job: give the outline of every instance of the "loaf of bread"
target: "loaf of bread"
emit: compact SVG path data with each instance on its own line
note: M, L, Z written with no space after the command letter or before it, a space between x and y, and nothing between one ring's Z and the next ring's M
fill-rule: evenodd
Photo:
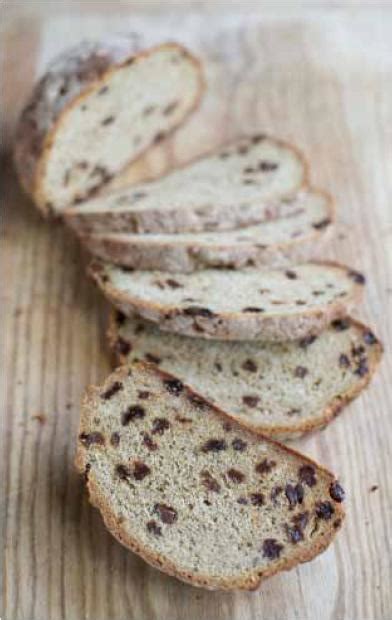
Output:
M120 265L128 266L140 270L156 270L187 273L210 267L222 267L241 268L247 266L265 265L280 266L305 260L312 256L330 235L334 220L334 211L331 198L327 194L314 190L304 190L294 197L290 215L232 231L191 233L157 234L107 233L82 236L82 241L92 254Z
M252 268L239 270L211 269L188 274L170 274L158 271L134 271L98 260L91 267L90 272L107 298L126 315L137 314L158 324L162 330L203 338L230 340L242 340L257 339L267 341L280 341L304 338L319 333L333 320L346 316L361 297L365 279L363 275L344 266L333 263L308 263L292 266L288 269Z
M250 432L187 387L177 378L147 364L134 364L117 369L100 387L89 388L82 409L76 464L85 477L91 502L99 509L109 530L124 545L138 554L153 566L194 585L211 589L255 589L266 577L311 559L328 546L342 522L344 491L332 474L306 457L260 435Z
M382 354L382 346L371 330L366 326L350 318L336 320L317 337L279 343L210 341L161 332L155 324L136 317L128 318L120 312L112 310L108 338L116 363L121 364L142 360L154 363L163 370L175 375L220 408L235 416L243 425L267 435L282 440L295 438L307 432L323 428L355 397L366 387L378 365Z
M174 171L164 177L151 182L133 185L127 189L123 188L67 211L66 215L67 221L79 234L118 232L157 233L169 233L226 230L263 221L290 213L296 207L291 198L307 181L306 165L302 156L295 148L281 141L260 134L235 140L212 154L203 157L183 168Z
M204 86L199 62L178 44L168 43L143 51L138 49L133 38L126 36L116 36L100 42L83 42L55 59L35 88L20 118L16 134L14 154L17 171L22 184L44 214L58 213L92 195L153 143L159 141L170 131L182 122L199 101Z

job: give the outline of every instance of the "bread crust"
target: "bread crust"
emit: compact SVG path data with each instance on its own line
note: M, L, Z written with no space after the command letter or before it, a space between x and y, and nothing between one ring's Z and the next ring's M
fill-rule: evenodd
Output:
M317 194L324 196L326 200L326 219L328 223L322 228L309 230L306 234L288 239L284 242L267 245L262 245L256 241L208 242L202 240L182 239L168 241L163 238L151 241L148 235L133 235L127 239L124 235L106 234L81 235L80 240L93 255L116 264L131 267L138 270L159 270L171 273L189 273L211 267L228 267L238 269L248 266L261 266L266 265L280 267L295 262L302 262L311 258L312 254L327 242L331 235L335 222L335 207L332 197L327 192L316 190ZM246 228L242 228L239 232L246 232Z
M261 424L251 424L244 419L231 414L242 426L253 432L258 432L277 441L290 441L324 428L338 416L348 404L356 398L370 383L381 361L383 353L383 346L378 337L376 342L371 347L371 353L368 357L369 372L365 375L358 378L356 385L337 397L333 398L317 417L307 420L292 421L288 424L280 424L265 426ZM115 349L119 334L115 316L117 311L111 309L106 334L113 369L119 365L125 365L129 363L127 356ZM353 327L364 333L369 332L369 327L357 320L350 317L350 321Z
M248 571L240 578L212 578L207 575L196 574L182 571L174 562L169 561L159 554L150 552L134 538L130 536L122 525L115 518L108 502L99 490L91 472L86 473L85 449L78 443L75 464L78 471L87 477L87 487L90 501L100 512L106 526L116 539L123 545L136 553L152 566L191 585L212 590L256 590L265 579L281 571L290 569L296 565L311 560L326 549L332 541L340 527L345 515L343 507L340 503L334 503L335 513L334 521L338 523L335 527L331 526L323 535L312 548L296 550L296 555L288 559L283 558L272 566L268 567L260 574L260 570ZM289 447L285 446L255 430L251 431L237 420L219 408L213 405L187 385L184 386L188 393L202 399L215 414L239 429L268 443L276 445L288 454L298 457L303 464L310 465L328 478L331 484L336 480L333 474L313 460L305 456ZM151 369L163 379L173 379L172 375L146 362L136 362L132 365L119 367L111 376L111 380L120 380L126 377L130 369L135 366L146 370ZM83 400L79 433L83 432L88 428L87 409L97 389L90 385Z
M283 194L276 199L264 202L264 204L251 204L245 211L243 205L235 203L228 208L217 207L213 205L208 209L186 209L180 207L148 209L144 210L139 207L133 211L106 211L90 213L86 211L69 208L64 212L65 221L80 235L89 235L93 233L121 232L136 233L179 233L232 230L274 219L279 217L282 200L291 198L300 191L309 187L309 165L301 150L287 141L263 135L263 139L268 139L274 142L277 146L291 150L302 164L302 174L298 186ZM216 155L224 149L232 146L234 140L230 140L220 146L197 156L175 170L180 170L208 157ZM251 135L238 136L238 141L252 139ZM211 220L215 222L211 227Z
M147 49L135 51L134 42L128 41L128 49L126 40L121 39L124 49L107 47L104 40L97 48L106 53L106 63L102 63L95 72L88 73L77 80L75 85L75 67L71 66L70 71L64 70L64 79L72 84L71 92L68 96L56 101L56 110L48 110L45 122L39 131L32 132L32 123L37 130L38 122L34 114L40 104L45 98L48 89L51 85L50 75L46 74L38 84L20 117L17 127L14 148L14 162L22 186L44 216L56 215L54 207L47 201L43 187L43 180L50 152L56 138L56 133L72 109L80 104L101 86L112 74L126 66L130 61L137 62L162 49L176 49L181 51L194 65L198 72L200 86L197 99L184 117L165 134L168 135L184 122L189 115L198 107L205 88L205 82L200 61L182 46L174 42L169 42L157 45ZM131 157L128 162L117 172L118 176L134 161L143 155L151 145L149 145L135 157ZM33 107L33 117L29 114ZM103 185L96 189L98 193ZM63 60L66 62L66 53Z
M136 314L159 325L162 330L199 338L226 340L248 340L255 339L273 342L285 340L295 340L319 333L334 320L344 317L358 304L362 297L363 285L353 281L351 293L345 299L341 298L328 305L298 312L296 315L283 315L276 313L271 317L261 313L223 312L219 313L214 312L212 316L191 316L185 315L175 307L133 298L120 291L109 282L103 275L103 266L101 262L95 261L88 267L88 272L111 303L127 316ZM312 261L312 264L331 267L351 273L352 269L333 261Z

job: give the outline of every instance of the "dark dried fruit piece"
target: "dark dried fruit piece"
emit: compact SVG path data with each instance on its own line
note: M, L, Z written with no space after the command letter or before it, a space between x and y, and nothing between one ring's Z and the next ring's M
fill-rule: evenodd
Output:
M198 316L210 318L217 316L212 311L207 308L202 307L198 306L190 306L188 307L183 309L183 314L189 316Z
M152 434L154 435L156 434L163 435L164 431L170 428L170 422L165 418L155 418L153 421Z
M146 464L139 460L135 460L133 464L133 477L137 480L139 481L143 479L149 474L151 473L151 471L150 467L146 465Z
M86 433L82 433L79 435L79 439L83 446L84 446L88 448L89 447L93 444L104 445L105 441L104 437L101 432L94 431L96 432Z
M128 355L132 349L132 346L130 342L119 336L116 341L115 345L114 346L115 352L122 355Z
M247 371L252 372L256 372L257 370L257 366L255 362L251 359L247 359L242 365L242 368Z
M285 270L285 274L288 279L297 279L297 273L291 270L287 270L286 272Z
M255 466L255 471L260 474L263 474L268 473L277 465L276 461L272 460L267 460L269 459L265 458Z
M161 536L162 534L162 530L161 526L159 526L155 520L150 520L146 525L148 531L156 536Z
M197 395L193 393L188 394L188 399L196 408L200 409L204 409L205 408L207 404L205 400Z
M366 358L361 358L357 367L354 372L354 374L359 375L357 376L362 377L369 373L369 370Z
M304 496L304 490L302 484L296 484L295 486L291 484L287 484L285 488L285 494L289 502L290 508L294 507L298 504L302 503Z
M331 497L334 501L339 502L339 503L343 501L345 497L345 492L342 486L336 481L330 484L329 491Z
M202 451L206 453L207 452L217 452L222 451L227 449L227 444L225 440L223 439L218 439L212 438L214 439L209 439L202 447Z
M260 506L264 505L265 501L264 495L261 493L251 493L250 496L250 500L252 505L256 506Z
M150 394L150 392L146 391L139 391L138 394L138 398L142 400L145 400L149 398Z
M378 342L378 341L375 335L369 330L370 331L365 332L363 336L363 338L364 342L368 345L372 345Z
M320 230L327 227L331 222L332 221L328 218L326 218L316 223L313 223L312 225L316 230Z
M335 510L332 504L328 501L323 501L325 502L318 502L316 505L316 509L315 511L318 518L325 520L329 520L332 516L334 514Z
M163 381L164 385L168 392L176 396L177 396L183 391L184 387L183 383L180 381L176 379L168 379Z
M108 400L115 394L123 388L123 384L121 382L117 381L116 381L104 392L100 395L102 399L107 400Z
M259 170L263 172L267 172L276 170L279 166L279 164L274 162L268 161L261 161L258 166Z
M174 289L183 288L183 285L181 284L177 281L171 278L168 278L166 281L167 285L171 288Z
M209 471L205 470L203 470L200 475L201 475L202 483L207 489L213 492L219 493L221 488L221 487L218 481L211 475Z
M305 367L301 366L297 366L294 370L294 376L297 378L304 378L308 373L308 369Z
M305 512L299 513L293 516L291 520L294 524L302 530L305 529L306 525L308 524L309 518L309 512L307 511Z
M142 406L138 405L132 405L125 411L121 413L121 424L124 426L128 425L132 421L136 419L141 419L145 417L145 410Z
M241 439L239 438L235 438L232 442L232 446L234 450L239 451L241 452L245 450L247 446L247 443Z
M265 312L265 309L258 307L246 307L242 309L242 312L249 313L260 313Z
M282 544L278 543L276 539L269 538L271 539L265 539L263 543L263 556L269 559L275 559L279 557L281 552L284 547Z
M237 484L242 483L245 479L245 475L241 472L240 471L233 468L230 468L227 472L227 474L232 481Z
M158 365L160 364L162 360L157 356L153 354L146 352L144 358L145 356L146 361Z
M116 474L120 477L121 480L128 480L131 474L129 468L126 466L122 464L118 464L117 466L116 464L115 470Z
M352 270L348 272L348 276L356 283L362 285L364 285L366 281L366 279L364 275L358 271L354 270Z
M340 354L339 359L339 366L342 368L346 368L350 366L350 361L349 357L345 354Z
M283 487L278 485L274 487L273 487L270 494L271 501L275 504L276 504L276 500L279 495L283 492Z
M299 468L298 472L300 481L307 485L307 486L312 487L317 484L317 481L314 467L310 465L304 465Z
M153 441L151 437L148 433L144 432L143 435L143 444L151 451L155 451L158 449L158 445Z
M299 341L299 346L302 348L306 348L309 346L316 340L317 336L313 335L310 335L304 338Z
M351 323L350 319L346 318L344 319L339 319L332 321L331 326L337 331L342 331L346 330L350 328Z
M289 539L293 544L296 544L302 540L303 540L303 533L301 528L297 526L291 527L287 525L286 526L286 532Z
M101 123L102 126L106 126L113 123L115 119L114 116L109 116L102 120Z
M120 434L117 432L113 432L111 435L110 442L113 447L117 447L119 445L120 441Z
M257 396L256 396L247 395L243 396L242 400L244 404L250 407L256 407L258 404L260 400L261 399Z
M154 507L154 511L159 517L162 522L168 524L172 524L177 520L178 516L177 511L172 507L166 504L162 503L157 503Z

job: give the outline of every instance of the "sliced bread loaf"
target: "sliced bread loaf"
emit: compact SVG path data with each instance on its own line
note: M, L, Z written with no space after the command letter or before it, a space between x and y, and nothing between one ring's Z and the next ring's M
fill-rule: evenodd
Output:
M117 311L112 311L108 334L109 342L117 363L121 364L141 360L155 363L163 370L173 374L203 395L212 403L228 412L248 427L269 436L281 439L290 439L323 427L337 415L343 407L366 387L377 367L382 353L382 346L369 328L350 318L335 321L317 337L300 341L288 341L281 343L209 341L161 332L154 324L139 318L129 318Z
M303 338L318 333L332 321L346 315L361 297L364 281L362 274L335 263L309 263L293 266L288 269L252 269L234 270L210 269L189 274L177 274L173 277L165 272L130 271L126 268L97 261L91 267L90 272L108 299L127 316L134 313L159 324L162 330L198 337L228 340L246 340L254 338L267 341L279 341Z
M223 147L219 151L198 160L157 180L120 189L101 198L89 201L67 212L67 222L81 234L117 232L160 233L191 232L211 230L227 230L273 218L278 215L289 214L293 208L291 197L305 184L306 168L303 158L296 149L281 141L260 135L242 138ZM286 203L282 200L285 196L290 198Z
M100 42L84 42L67 51L54 61L34 90L21 116L17 130L14 155L18 174L24 187L44 213L59 212L93 194L131 161L140 155L144 150L182 122L199 101L202 91L202 77L199 63L182 47L174 43L167 43L142 52L138 50L133 37L117 36Z
M180 380L150 365L135 364L118 369L99 387L90 388L83 403L76 461L79 471L85 474L90 500L100 511L107 527L120 542L158 569L194 585L211 589L256 589L265 577L311 559L328 546L342 522L344 491L332 474L306 457L264 437L250 432L183 384Z
M312 190L299 192L293 199L292 210L289 216L232 231L173 234L129 234L121 233L86 235L82 240L91 253L103 259L141 270L157 270L187 273L208 267L230 267L239 268L252 265L270 265L279 266L308 259L311 255L329 235L335 217L331 198L327 194Z

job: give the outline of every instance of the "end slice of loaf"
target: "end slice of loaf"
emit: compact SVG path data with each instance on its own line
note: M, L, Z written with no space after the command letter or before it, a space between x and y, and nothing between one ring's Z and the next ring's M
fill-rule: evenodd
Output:
M287 269L246 269L240 270L210 269L189 274L168 274L164 272L129 271L129 269L98 261L91 266L90 272L107 298L126 315L137 314L158 324L162 330L198 337L226 340L242 340L257 339L267 341L280 341L298 339L317 334L333 320L346 316L361 297L365 279L361 274L347 267L333 263L308 263L292 266Z
M232 231L173 234L132 234L118 233L85 235L81 239L91 253L105 260L140 270L156 270L187 273L210 267L225 267L238 268L263 265L279 266L308 259L329 236L335 219L332 199L325 193L313 190L299 192L293 199L289 216Z
M155 567L193 585L213 589L255 589L267 577L311 559L327 547L340 527L344 514L341 503L345 492L332 474L304 456L264 437L250 432L183 384L178 378L145 364L135 364L117 370L99 387L90 388L83 403L76 461L79 471L85 474L90 500L100 511L109 530L119 541Z
M166 233L226 230L267 220L280 215L289 214L293 209L291 198L307 181L306 165L302 156L296 149L284 142L260 134L238 139L223 147L219 151L200 159L157 180L120 189L104 197L89 201L67 212L67 221L80 234L117 232ZM282 199L289 198L286 204Z
M210 341L161 332L155 324L136 317L130 318L113 309L107 336L117 363L123 364L141 360L155 363L163 370L175 375L220 408L228 412L249 428L280 440L293 439L305 433L322 428L335 418L348 402L360 394L370 381L379 363L382 353L382 346L371 330L366 326L350 318L336 320L315 338L281 343Z
M58 212L92 195L151 145L181 123L199 101L203 88L201 69L198 61L183 47L175 43L168 43L143 51L139 50L132 36L115 36L99 42L83 42L64 53L52 62L44 76L36 86L18 124L14 152L17 171L24 187L44 213Z

